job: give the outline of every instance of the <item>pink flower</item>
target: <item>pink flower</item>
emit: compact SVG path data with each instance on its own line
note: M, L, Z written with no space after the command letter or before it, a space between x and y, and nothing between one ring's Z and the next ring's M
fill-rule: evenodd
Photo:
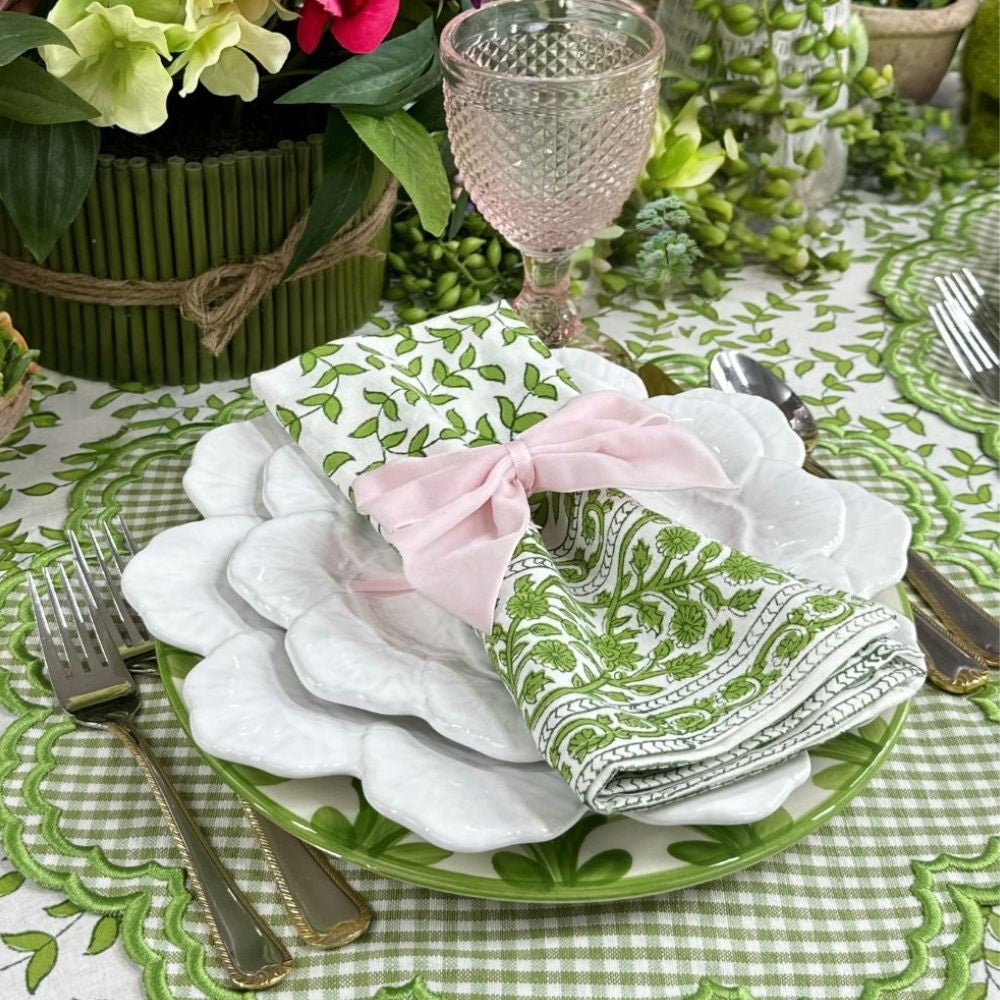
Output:
M297 40L301 49L309 54L315 50L328 26L336 41L352 53L367 53L373 51L386 37L398 14L399 0L304 0L297 32Z

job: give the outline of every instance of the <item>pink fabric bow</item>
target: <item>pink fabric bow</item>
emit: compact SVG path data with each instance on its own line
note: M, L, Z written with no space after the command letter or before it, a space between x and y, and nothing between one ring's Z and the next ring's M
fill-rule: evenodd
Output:
M401 458L360 476L353 485L359 511L373 516L402 557L405 578L412 587L479 630L490 631L504 573L530 519L528 496L536 491L575 492L605 487L661 490L691 487L729 487L733 485L711 452L698 439L646 403L615 392L596 392L578 396L507 444L464 449L426 457Z

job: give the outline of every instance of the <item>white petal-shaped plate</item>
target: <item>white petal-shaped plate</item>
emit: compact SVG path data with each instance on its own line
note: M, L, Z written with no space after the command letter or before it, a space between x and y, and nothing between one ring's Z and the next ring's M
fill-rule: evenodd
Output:
M261 490L263 466L276 447L271 430L274 421L270 414L253 420L224 425L204 435L195 447L190 464L183 478L183 487L187 496L204 517L234 514L264 517L268 512L262 501Z
M804 443L791 429L778 407L769 401L759 397L725 393L709 388L700 388L684 392L681 396L656 398L679 400L701 400L715 402L739 413L753 424L764 445L764 456L798 466L802 465L805 457Z
M804 449L801 441L790 428L772 403L753 397L734 397L709 389L689 391L677 396L661 396L650 399L649 404L669 415L673 421L695 433L717 456L733 482L741 482L761 457L793 465L801 465ZM735 398L741 401L734 406Z
M344 511L350 513L359 525L368 522L356 513L349 500L311 462L298 445L288 444L273 452L268 459L263 475L262 492L264 505L269 513L274 517L314 510Z
M331 706L314 699L301 687L282 649L280 632L251 631L230 639L197 665L184 681L183 696L190 712L192 733L199 747L223 759L256 767L289 779L348 773L362 779L366 797L377 810L440 847L454 851L477 851L547 840L567 830L586 810L559 775L546 765L508 765L464 749L436 736L414 720L389 722L363 712Z
M560 348L551 353L570 375L582 393L613 390L635 398L646 399L648 395L644 384L639 376L623 367L613 363L592 351L578 348Z
M122 579L124 595L156 639L205 656L222 642L251 628L267 627L269 623L260 617L233 592L227 581L226 568L232 551L251 529L260 523L258 517L231 515L181 525L162 532L129 562Z
M234 553L228 568L229 581L236 592L270 622L285 628L321 601L350 590L350 581L360 578L392 578L402 576L402 566L397 554L365 523L361 533L347 533L337 512L311 511L263 522L247 534ZM390 595L355 595L354 608L381 633L384 643L421 655L471 664L478 673L494 676L481 639L469 626L413 591Z
M729 825L755 822L771 814L792 792L809 778L811 767L808 754L803 753L758 775L752 783L741 782L699 795L678 803L649 810L628 813L631 819L658 826L687 825ZM747 793L752 786L752 795Z
M467 666L457 658L427 658L408 649L387 644L379 629L358 614L357 603L350 594L333 594L296 619L287 632L285 648L303 685L317 698L386 715L417 716L446 738L499 760L515 762L539 761L540 755L517 708L503 684L491 670L481 643L479 659L487 671ZM408 599L411 595L373 599L381 605Z
M828 488L829 482L809 475L800 468L766 458L759 458L735 490L689 489L669 491L626 491L644 506L748 554L794 573L799 561L832 553L844 539L845 509L839 493Z
M869 599L902 579L905 573L911 532L910 521L901 509L877 497L851 482L833 480L827 482L839 495L845 507L846 529L842 543L829 555L844 568L849 581L841 588Z
M228 579L235 591L270 622L286 628L299 615L330 593L345 589L349 580L359 577L398 577L403 570L398 555L353 511L339 507L335 510L309 510L261 522L245 535L229 562Z

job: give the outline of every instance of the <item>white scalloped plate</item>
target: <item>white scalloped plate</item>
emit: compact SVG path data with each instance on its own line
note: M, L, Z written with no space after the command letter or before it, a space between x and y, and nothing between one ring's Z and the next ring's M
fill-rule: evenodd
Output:
M217 534L220 518L212 518L211 537L237 543L226 581L218 582L223 555L204 541L184 544L186 581L191 584L192 557L215 600L229 606L206 614L206 585L179 589L176 576L160 572L172 540L163 536L129 567L128 591L155 636L202 654L243 635L242 662L261 661L263 621L237 597L237 592L267 619L291 630L287 641L297 672L276 652L268 675L265 662L255 663L257 701L230 697L222 714L220 692L205 680L219 670L214 655L185 694L197 743L211 754L300 781L329 774L359 774L379 810L447 849L472 851L554 836L579 818L578 802L568 809L560 788L541 782L543 793L513 775L548 771L543 765L507 764L456 746L438 732L502 756L511 749L490 748L491 734L471 736L461 714L463 688L440 690L438 698L414 698L415 687L391 683L428 652L463 668L466 678L481 679L483 704L507 693L489 674L489 665L473 632L455 622L450 641L441 644L442 622L431 623L422 640L413 634L431 604L408 594L408 615L373 623L347 595L336 573L337 559L322 548L332 536L315 530L318 523L340 527L337 537L351 536L352 562L392 565L394 557L340 494L332 490L294 445L276 446L269 417L228 428L224 443L207 436L198 445L185 486L197 507L219 514L226 505L244 515L241 531L231 525ZM731 508L711 525L719 537L756 519L757 542L732 542L793 571L870 595L898 577L899 553L905 549L908 526L899 511L860 490L834 488L776 517L748 519ZM769 489L759 470L771 464L777 476L803 475L789 466L801 460L801 444L770 403L745 397L722 397L705 389L655 403L679 420L699 427L752 504L783 502L792 489ZM649 823L749 823L771 813L808 778L808 757L801 755L787 764L733 786L634 818ZM435 799L455 756L478 762L463 775L492 774L492 792L514 802L515 823L480 816L468 833L454 825L455 812L435 811ZM373 769L374 754L354 753L352 768L318 734L328 732L331 718L346 728L345 718L373 736L368 743L396 746L419 738L422 764L415 781L392 780L391 771ZM355 639L356 663L377 662L382 682L353 687L330 668L329 648L340 649L348 619L364 640ZM219 444L241 461L226 470L224 489L216 490L210 470L219 468ZM809 520L808 507L827 505L824 525ZM267 678L281 685L282 697L266 698ZM202 606L195 636L189 595ZM396 714L416 708L432 725ZM599 387L600 373L587 354L589 377ZM273 515L268 522L245 516L264 508ZM780 536L781 524L797 526L784 544ZM688 510L704 501L688 492ZM533 759L523 747L511 759ZM290 549L294 536L307 543ZM632 384L617 388L639 394ZM801 537L815 530L818 541ZM340 603L331 617L329 602Z

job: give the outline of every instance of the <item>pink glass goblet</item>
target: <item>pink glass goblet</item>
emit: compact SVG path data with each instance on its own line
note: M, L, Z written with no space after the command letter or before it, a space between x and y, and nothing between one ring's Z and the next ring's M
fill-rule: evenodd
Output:
M635 6L621 0L497 0L452 19L441 34L441 55L448 134L461 177L478 210L524 255L525 285L514 305L521 318L551 347L566 344L580 332L581 323L569 294L570 254L594 233L610 225L628 197L648 155L657 102L664 41L658 26Z

